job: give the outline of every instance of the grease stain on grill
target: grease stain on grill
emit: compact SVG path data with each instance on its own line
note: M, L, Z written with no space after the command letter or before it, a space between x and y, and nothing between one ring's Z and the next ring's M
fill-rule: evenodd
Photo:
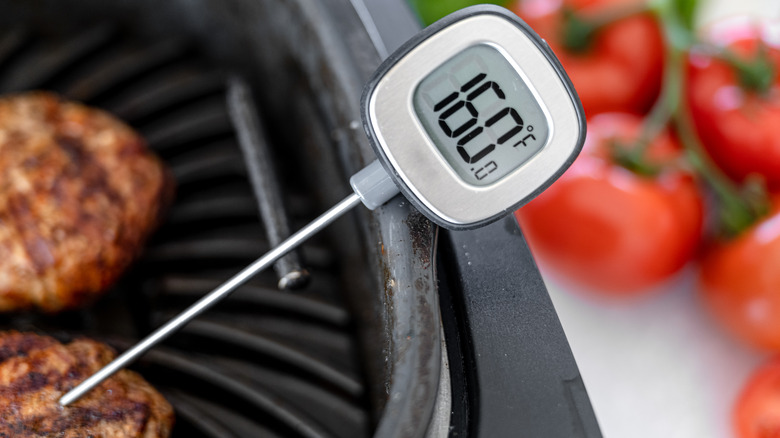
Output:
M430 268L431 262L430 241L433 225L425 216L420 213L415 211L409 217L406 223L411 233L412 245L415 256L421 258L423 270Z
M68 34L43 33L23 27L0 31L0 91L48 89L112 112L146 135L151 147L170 164L179 183L176 201L139 262L93 308L50 316L22 314L0 316L0 328L44 331L64 340L84 335L103 340L122 351L163 320L180 311L269 247L257 211L257 202L226 107L226 74L197 54L197 48L180 38L149 41L123 34L117 27L103 25ZM294 294L278 291L273 273L259 275L221 304L133 366L168 397L178 413L173 437L242 437L246 436L361 437L370 434L369 407L350 314L343 303L338 262L320 240L303 246L313 280L308 289ZM315 201L307 193L284 193L298 204L291 207L292 221L299 223L312 219ZM59 143L77 167L89 166L80 148L64 138ZM23 384L32 389L46 378L30 374ZM17 352L3 349L0 358L13 357ZM73 411L86 422L91 413Z

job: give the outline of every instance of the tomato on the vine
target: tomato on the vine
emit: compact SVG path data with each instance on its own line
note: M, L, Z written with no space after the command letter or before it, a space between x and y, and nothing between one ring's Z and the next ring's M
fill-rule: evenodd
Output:
M601 23L616 15L626 14L643 6L646 2L639 0L518 0L512 7L513 11L530 25L552 48L571 79L588 116L604 112L630 112L643 115L650 107L660 92L664 59L664 45L659 25L655 18L646 13L636 13L617 18L614 22Z
M754 372L745 386L735 404L733 418L735 431L738 438L775 438L780 437L780 358L775 358Z
M643 290L668 278L686 264L696 251L703 226L703 202L691 174L673 165L665 167L653 176L640 175L616 164L613 158L615 149L636 141L642 126L642 118L629 114L603 114L593 118L588 125L588 134L583 151L567 172L542 194L515 213L534 253L544 265L589 289L609 295L625 295ZM648 162L661 165L671 163L680 158L681 150L677 140L667 132L662 132L653 139L645 152Z
M699 278L701 293L712 312L723 324L740 338L753 345L765 349L780 350L780 196L776 196L773 201L772 213L761 220L732 240L715 244L706 251L702 260Z
M754 22L742 17L737 17L713 25L706 33L705 38L709 45L691 51L688 64L688 82L686 97L697 132L705 148L716 163L729 175L739 181L751 174L762 175L770 187L780 188L780 136L777 131L780 126L780 52L780 21Z

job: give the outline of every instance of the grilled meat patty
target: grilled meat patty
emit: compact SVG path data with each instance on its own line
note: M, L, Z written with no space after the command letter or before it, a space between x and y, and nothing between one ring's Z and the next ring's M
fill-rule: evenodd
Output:
M111 286L139 253L146 239L155 227L172 194L172 180L163 164L148 149L143 139L127 125L102 111L62 100L50 93L34 92L0 98L0 311L34 308L51 312L83 306Z
M172 407L156 390L137 373L127 370L120 371L65 409L58 405L58 399L77 384L112 360L115 355L112 349L104 344L88 339L79 339L65 345L48 336L10 331L0 333L0 437L118 438L131 437L155 438L169 436L174 420Z

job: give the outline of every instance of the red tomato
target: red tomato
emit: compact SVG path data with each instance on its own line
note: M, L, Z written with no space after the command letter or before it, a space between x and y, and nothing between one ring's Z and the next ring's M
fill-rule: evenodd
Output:
M686 264L697 248L703 221L703 203L691 174L680 170L667 170L654 177L640 176L613 163L609 157L607 146L615 140L631 141L639 135L642 119L630 114L603 114L593 118L588 125L588 134L583 151L568 171L540 196L515 213L534 253L543 264L596 292L612 295L625 295L645 289L669 277ZM665 131L652 142L647 153L655 163L667 162L679 157L681 148L675 139Z
M780 438L780 358L776 358L758 369L751 377L739 397L735 406L733 419L736 434L738 438Z
M689 57L687 99L698 134L704 146L717 164L733 178L740 180L753 173L763 175L771 187L780 188L780 100L780 77L777 73L780 66L780 21L756 23L740 17L719 23L710 28L705 38L715 46L728 47L742 59L749 61L754 59L760 44L766 48L767 59L774 69L774 80L770 75L769 89L762 93L743 86L735 69L724 61L710 54L694 50Z
M663 40L658 23L652 16L643 14L620 19L598 31L590 44L583 51L568 49L562 45L564 9L574 10L585 19L619 13L644 4L643 0L518 0L511 9L546 40L561 62L571 79L588 116L603 112L618 111L645 114L659 94L662 78L662 69L664 58Z
M742 339L760 348L780 350L780 196L776 196L773 202L773 209L771 214L751 227L733 240L715 245L706 251L702 261L699 279L703 297L715 316L729 329Z

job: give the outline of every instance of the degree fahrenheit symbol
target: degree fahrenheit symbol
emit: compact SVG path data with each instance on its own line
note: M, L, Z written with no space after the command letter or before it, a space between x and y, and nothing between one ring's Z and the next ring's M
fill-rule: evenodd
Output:
M531 132L532 132L534 128L533 127L532 125L528 125L527 128L528 131Z
M528 145L524 142L530 138L533 140L536 140L535 136L532 134L528 134L521 140L512 146L515 147L516 147L521 144L524 146L526 146Z

